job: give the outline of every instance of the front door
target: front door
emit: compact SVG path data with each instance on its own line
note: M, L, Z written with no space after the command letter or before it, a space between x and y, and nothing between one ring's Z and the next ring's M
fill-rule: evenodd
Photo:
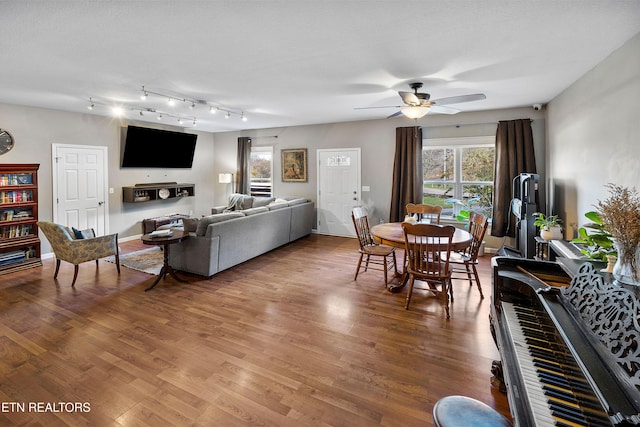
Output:
M108 227L107 170L107 147L53 144L52 150L53 158L53 184L54 222L80 229L94 228L96 235L103 235L108 233Z
M317 233L341 236L355 236L355 232L351 217L352 208L360 205L361 195L361 168L360 164L361 155L360 148L353 148L349 149L318 149L317 156L319 161L318 174L318 207L317 216L318 220Z

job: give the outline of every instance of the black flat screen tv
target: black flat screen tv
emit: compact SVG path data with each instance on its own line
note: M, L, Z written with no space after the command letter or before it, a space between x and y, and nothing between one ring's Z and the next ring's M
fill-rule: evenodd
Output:
M122 168L191 168L195 150L197 135L135 126L127 126L121 164Z

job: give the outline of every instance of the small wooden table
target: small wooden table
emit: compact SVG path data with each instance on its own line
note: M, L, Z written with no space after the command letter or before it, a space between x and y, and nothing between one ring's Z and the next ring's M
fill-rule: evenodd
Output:
M394 222L392 223L385 223L376 225L371 228L371 232L374 238L377 242L398 248L405 249L405 244L404 233L402 229L402 222ZM473 236L466 230L456 228L452 241L451 251L460 251L466 249L471 243ZM406 284L408 280L408 275L406 271L406 265L403 265L403 269L399 283L392 282L388 284L387 289L393 293L400 292ZM445 251L446 245L443 249Z
M147 245L155 245L163 247L163 265L161 270L153 284L144 291L148 291L154 288L162 278L165 278L167 274L171 275L177 282L187 283L187 281L178 277L173 269L168 263L169 245L183 241L189 237L189 233L179 230L172 230L172 234L170 236L156 237L152 237L151 234L146 234L141 237L142 242Z

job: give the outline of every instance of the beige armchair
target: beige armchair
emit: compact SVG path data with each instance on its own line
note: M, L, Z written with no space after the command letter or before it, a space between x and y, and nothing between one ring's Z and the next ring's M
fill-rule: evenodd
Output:
M76 238L74 233L71 228L51 222L39 221L38 226L42 231L49 242L56 257L56 266L54 278L57 278L61 260L74 264L75 267L73 279L71 286L74 286L77 277L79 264L85 262L95 260L98 266L98 259L114 255L118 274L120 274L120 269L117 236L117 233L98 237L80 238Z

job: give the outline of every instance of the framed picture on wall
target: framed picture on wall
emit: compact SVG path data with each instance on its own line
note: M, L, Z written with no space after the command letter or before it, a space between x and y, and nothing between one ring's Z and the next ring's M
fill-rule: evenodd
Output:
M281 150L282 180L284 182L307 182L307 148L303 149L285 149Z

